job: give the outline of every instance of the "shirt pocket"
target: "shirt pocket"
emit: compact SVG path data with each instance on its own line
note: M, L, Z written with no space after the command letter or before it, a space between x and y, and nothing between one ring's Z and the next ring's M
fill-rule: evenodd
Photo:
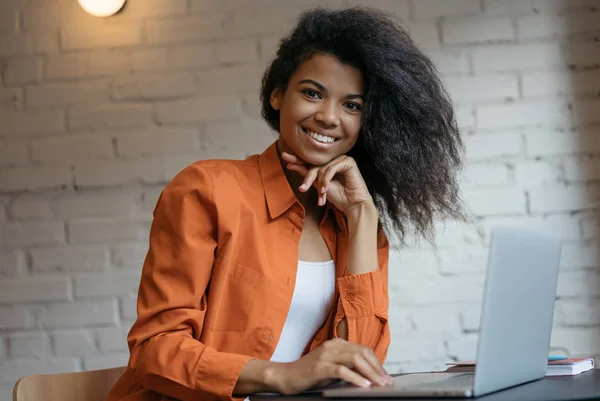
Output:
M262 273L234 261L224 256L219 256L216 260L208 292L208 300L206 322L207 328L213 331L244 331L251 314L262 283Z

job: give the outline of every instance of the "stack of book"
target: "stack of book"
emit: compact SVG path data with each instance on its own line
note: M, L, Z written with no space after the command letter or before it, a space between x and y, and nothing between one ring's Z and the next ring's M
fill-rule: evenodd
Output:
M576 375L590 370L594 368L594 360L591 358L562 358L564 359L549 360L548 363L546 376L557 376ZM475 369L475 361L464 361L460 362L447 363L451 366L447 370L447 372L473 372Z

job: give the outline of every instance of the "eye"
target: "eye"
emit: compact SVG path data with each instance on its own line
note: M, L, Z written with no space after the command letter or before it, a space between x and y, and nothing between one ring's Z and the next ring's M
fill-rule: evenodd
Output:
M360 104L352 102L349 102L345 104L346 109L347 108L351 111L360 111L362 110L362 106Z
M317 99L321 98L321 97L320 93L314 90L310 89L306 89L302 91L306 96L312 99Z

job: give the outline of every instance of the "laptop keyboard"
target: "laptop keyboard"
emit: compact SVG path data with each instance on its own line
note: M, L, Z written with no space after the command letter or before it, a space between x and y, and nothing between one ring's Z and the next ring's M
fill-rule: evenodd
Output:
M420 383L413 386L422 389L430 389L434 390L436 389L453 390L472 389L474 382L474 373L464 373L436 381Z

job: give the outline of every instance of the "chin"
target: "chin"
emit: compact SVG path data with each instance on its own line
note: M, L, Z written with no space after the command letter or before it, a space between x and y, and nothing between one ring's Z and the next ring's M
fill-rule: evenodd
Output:
M330 162L340 155L335 155L333 156L328 154L311 152L302 152L299 155L300 158L309 164L316 166L321 166L326 164Z

